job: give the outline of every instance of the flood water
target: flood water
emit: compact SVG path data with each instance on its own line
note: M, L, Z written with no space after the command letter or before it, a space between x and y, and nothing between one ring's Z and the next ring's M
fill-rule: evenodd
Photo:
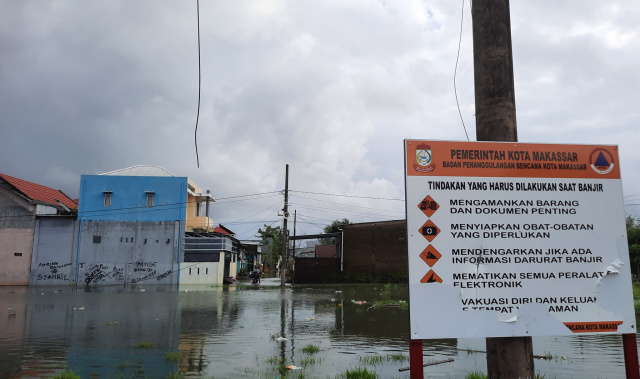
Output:
M40 287L0 287L0 378L38 378L49 377L71 370L83 378L142 378L187 377L222 378L335 378L349 370L363 368L378 373L380 378L409 378L409 371L398 371L407 366L409 329L406 286L376 284L279 287L279 278L265 278L259 286L245 282L223 287L154 287L150 286L110 287L87 289ZM548 378L621 378L625 377L621 335L600 336L538 337L533 339L535 355L551 355L551 360L535 359L536 371ZM424 367L425 378L464 378L467 373L477 371L486 372L486 354L467 350L484 350L484 339L424 340L424 363L451 359L455 361ZM391 302L392 306L373 305L380 300ZM286 370L288 365L294 365L297 370Z

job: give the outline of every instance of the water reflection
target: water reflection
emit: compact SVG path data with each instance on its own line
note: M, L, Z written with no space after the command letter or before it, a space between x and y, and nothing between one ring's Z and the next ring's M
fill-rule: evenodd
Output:
M95 289L0 287L0 377L29 378L49 377L70 369L84 378L144 377L162 378L176 371L191 376L249 378L295 377L301 372L308 378L333 377L350 369L366 367L383 377L406 378L410 373L397 371L409 363L398 358L408 355L409 329L406 286L360 285L307 286L280 288L278 278L266 278L258 287L247 283L224 287L109 287ZM536 360L536 370L550 377L624 377L621 336L534 337L535 354L554 356L550 361ZM484 340L463 340L448 339L424 341L425 362L454 358L455 362L424 368L429 377L464 377L466 373L477 370L486 372L485 355L471 350L484 350ZM306 352L309 345L321 350L314 354ZM285 366L297 366L302 371L287 371Z

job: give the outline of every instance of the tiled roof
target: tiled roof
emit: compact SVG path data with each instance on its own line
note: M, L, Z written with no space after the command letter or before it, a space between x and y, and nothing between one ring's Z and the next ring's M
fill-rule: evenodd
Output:
M234 233L222 226L216 226L213 231L217 233L229 235L233 235Z
M166 176L175 177L175 175L161 166L143 165L138 165L130 167L121 169L104 173L99 175L122 176Z
M77 203L75 202L61 191L7 175L0 173L0 178L1 178L23 194L29 198L38 202L50 204L56 207L60 207L58 201L70 209L77 207Z

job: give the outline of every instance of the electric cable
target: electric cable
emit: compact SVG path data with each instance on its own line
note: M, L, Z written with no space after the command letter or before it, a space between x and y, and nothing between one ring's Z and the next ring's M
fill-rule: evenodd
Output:
M198 47L198 93L197 114L194 135L195 149L197 162L197 166L199 169L199 159L197 143L197 134L199 118L201 98L201 61L200 34L199 11L199 0L196 0L197 4L197 25Z
M458 63L459 61L460 50L462 37L463 28L464 14L464 4L465 0L462 0L461 24L460 29L459 41L456 60L454 72L453 85L454 83L454 90L456 102L460 117L464 130L466 136L468 141L470 141L466 128L461 111L458 98L456 80Z
M372 197L363 196L349 195L333 194L305 191L289 190L289 192L293 192L311 194L330 196L342 197L353 198L370 199L375 200L396 201L406 201L403 199L386 198Z

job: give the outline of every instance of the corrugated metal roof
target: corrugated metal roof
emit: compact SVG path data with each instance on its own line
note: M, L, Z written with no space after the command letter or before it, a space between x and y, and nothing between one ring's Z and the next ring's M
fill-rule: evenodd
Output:
M99 175L122 176L165 176L175 177L175 175L161 166L143 165L138 165L130 167L121 169L104 173Z
M58 202L58 201L70 209L77 207L77 203L75 202L61 191L48 187L10 176L4 174L0 174L0 178L3 179L16 189L29 198L38 202L49 204L57 208L63 209Z

